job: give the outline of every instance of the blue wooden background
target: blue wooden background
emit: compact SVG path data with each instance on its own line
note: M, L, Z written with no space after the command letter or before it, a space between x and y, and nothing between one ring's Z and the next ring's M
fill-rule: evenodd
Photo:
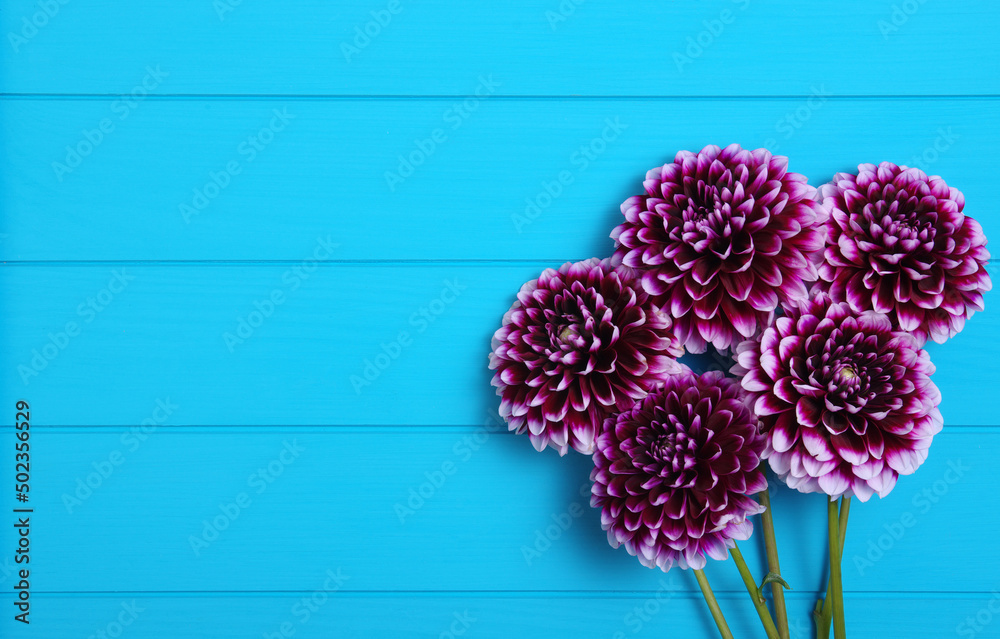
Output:
M480 7L440 1L186 0L127 3L96 0L4 0L0 5L0 212L2 513L12 508L14 402L30 400L33 422L31 625L13 621L15 530L0 519L0 637L130 637L709 637L714 632L690 573L654 573L608 545L585 495L589 459L542 454L497 426L486 361L490 336L521 283L564 261L607 255L620 201L637 190L646 169L708 143L768 146L817 185L859 163L885 160L919 166L958 187L990 237L1000 238L996 158L1000 142L1000 5L976 0L856 0L819 4L780 0L667 1L627 7L593 0L512 0ZM1000 637L997 475L1000 446L1000 313L995 293L963 333L944 346L932 345L946 426L918 474L901 480L889 499L854 506L843 564L849 625L853 637ZM780 489L774 499L794 639L811 637L810 608L824 580L824 502ZM732 563L715 563L707 570L738 637L760 634ZM762 577L760 538L742 546Z

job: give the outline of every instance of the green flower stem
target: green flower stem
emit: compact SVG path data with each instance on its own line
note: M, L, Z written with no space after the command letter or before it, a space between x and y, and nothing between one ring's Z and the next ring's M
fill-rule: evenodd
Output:
M766 509L762 515L763 533L769 572L780 575L780 569L778 553L774 529L773 516L768 490L766 489L759 494L760 503ZM773 581L771 585L777 627L780 639L789 639L789 632L783 584Z
M822 602L822 610L820 618L817 621L817 639L828 639L830 632L832 620L832 598L828 595L831 591L832 578L828 582L827 593ZM840 549L842 554L845 543L850 507L850 497L841 498L838 524Z
M779 635L769 611L763 598L758 595L758 590L756 582L738 548L734 546L730 551L739 571L756 610L764 627L766 634L769 639L780 639Z
M841 571L841 556L842 552L840 540L839 518L837 501L830 500L828 506L828 512L830 571L830 588L826 598L832 599L832 607L833 627L835 639L846 639L846 633L844 616Z
M734 639L717 601L706 577L703 570L694 570L695 575L709 609L723 639Z

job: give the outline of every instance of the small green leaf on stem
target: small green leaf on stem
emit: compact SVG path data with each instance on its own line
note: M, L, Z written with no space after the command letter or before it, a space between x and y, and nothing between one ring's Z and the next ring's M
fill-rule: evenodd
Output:
M763 579L757 590L758 598L762 601L764 600L764 596L763 592L766 585L773 583L777 583L787 590L792 590L791 586L778 574L773 572L768 572L766 576Z

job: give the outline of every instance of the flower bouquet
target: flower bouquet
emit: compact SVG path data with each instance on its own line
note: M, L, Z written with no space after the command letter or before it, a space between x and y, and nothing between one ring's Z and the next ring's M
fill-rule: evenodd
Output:
M980 224L963 214L964 196L939 177L888 162L860 165L856 174L840 173L818 190L787 168L787 158L734 145L679 152L672 162L647 172L643 192L620 205L625 220L612 231L614 255L551 268L523 286L493 337L490 363L502 414L512 431L526 434L536 449L593 455L592 500L613 548L622 546L646 567L692 569L722 638L733 637L703 571L708 559L725 560L732 554L768 639L788 639L788 624L763 459L786 487L805 493L820 493L828 500L829 584L814 613L818 637L846 637L840 565L851 501L888 496L900 476L913 474L927 457L933 438L944 427L926 341L945 342L983 305L983 293L991 289L986 241ZM753 516L760 514L769 571L758 586L736 543L751 538ZM710 351L730 360L729 372L696 373L680 361L684 354ZM771 584L773 615L761 592Z

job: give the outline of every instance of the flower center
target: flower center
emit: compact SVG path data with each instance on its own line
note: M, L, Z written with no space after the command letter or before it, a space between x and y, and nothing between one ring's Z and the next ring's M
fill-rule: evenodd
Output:
M856 220L876 243L888 242L889 248L897 248L896 240L916 240L922 245L932 243L936 234L935 224L937 219L936 210L933 205L928 205L916 197L908 194L905 190L886 195L883 199L865 205L863 219ZM907 251L914 250L910 246Z
M673 434L661 434L649 447L649 455L658 461L668 463L673 459L675 450L675 438Z
M643 468L651 474L662 478L670 485L675 488L689 487L694 485L697 476L692 470L697 464L697 443L682 432L671 432L658 435L646 448L651 462Z
M722 203L717 194L717 188L709 185L700 185L697 194L689 198L688 203L686 219L694 224L699 228L706 226L713 226L714 214L721 211Z
M855 396L866 384L866 375L867 371L857 366L857 362L850 361L841 363L835 367L833 374L832 384L840 398L850 403L854 402Z
M567 325L558 333L558 339L561 344L573 344L580 336L579 332L574 325Z

